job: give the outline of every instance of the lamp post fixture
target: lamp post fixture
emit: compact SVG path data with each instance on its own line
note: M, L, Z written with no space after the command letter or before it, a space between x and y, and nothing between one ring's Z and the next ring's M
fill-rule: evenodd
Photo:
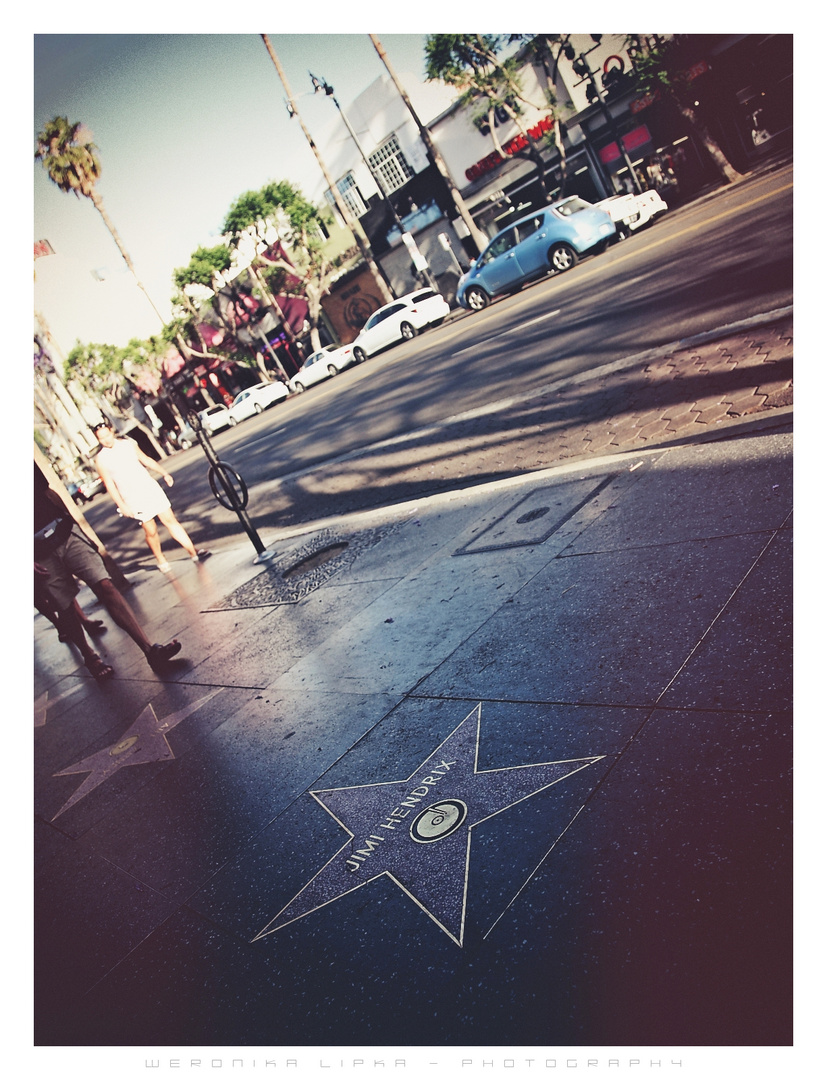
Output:
M328 84L326 80L320 79L308 71L315 94L321 91L331 98L339 113L369 173L375 182L379 195L389 208L396 226L399 231L404 243L410 248L413 242L399 217L391 199L385 192L380 178L370 163L358 138L346 114L335 96L334 88ZM421 271L425 276L430 286L437 292L438 288L428 265L424 261L424 257L420 256L424 264Z
M576 86L588 81L587 97L590 102L597 103L601 109L612 137L621 153L629 173L635 192L639 194L643 191L639 179L616 128L614 119L595 77L596 72L591 70L586 58L600 43L601 35L591 35L596 44L592 48L575 56L573 47L569 44L564 51L567 58L571 62L574 73L580 77L580 82Z
M290 117L297 119L321 170L343 222L350 228L360 252L372 276L379 293L382 303L389 303L394 297L387 279L374 257L367 238L358 220L352 220L342 198L312 137L299 113L283 68L270 42L268 35L262 34L262 40L275 67L287 95L287 110Z

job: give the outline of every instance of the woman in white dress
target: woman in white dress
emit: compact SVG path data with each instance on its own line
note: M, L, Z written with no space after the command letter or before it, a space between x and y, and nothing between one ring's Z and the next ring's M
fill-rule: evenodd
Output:
M186 531L174 514L170 502L162 488L149 474L148 469L158 473L169 488L173 485L173 477L162 469L158 463L142 452L136 442L129 438L119 439L108 423L102 422L93 428L101 447L96 462L100 476L122 516L139 521L143 528L147 542L162 572L168 572L170 567L163 554L155 517L159 519L174 540L183 547L194 561L201 561L210 555L209 551L196 549Z

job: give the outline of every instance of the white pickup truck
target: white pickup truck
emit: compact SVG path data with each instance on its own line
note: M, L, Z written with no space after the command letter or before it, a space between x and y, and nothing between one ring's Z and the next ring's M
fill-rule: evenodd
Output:
M647 190L639 194L629 194L612 196L595 204L610 215L616 226L618 239L624 239L633 232L652 221L655 217L668 209L668 205L655 190Z

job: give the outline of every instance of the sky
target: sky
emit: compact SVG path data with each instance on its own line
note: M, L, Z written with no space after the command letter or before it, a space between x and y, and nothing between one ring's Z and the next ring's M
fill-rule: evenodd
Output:
M236 197L273 179L289 179L315 202L323 197L324 178L298 122L287 115L284 88L259 33L145 34L34 34L33 137L57 114L82 123L91 131L103 167L97 189L154 305L169 318L173 270L187 264L194 249L219 243L223 218ZM34 241L48 240L56 254L35 261L35 305L65 355L77 341L119 344L159 331L159 320L127 269L100 215L89 200L59 191L40 164L34 163ZM313 94L308 69L331 84L343 109L375 80L387 73L367 33L287 34L265 30L283 67L296 104L324 159L327 140L349 138L331 99ZM433 118L454 99L448 89L424 80L424 34L380 34L374 30L423 121Z

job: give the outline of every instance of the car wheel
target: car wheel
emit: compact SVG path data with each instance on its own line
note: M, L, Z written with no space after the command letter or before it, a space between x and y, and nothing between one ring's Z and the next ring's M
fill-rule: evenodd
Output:
M296 393L301 393L305 391L305 387L302 383L297 381L298 382L294 382L294 389Z
M179 447L184 450L189 449L192 444L188 439L184 438L179 440Z
M478 311L487 307L490 302L489 295L481 289L475 287L468 290L465 298L469 308L473 311Z
M335 365L331 364L332 365L328 365L328 372L330 377L337 375L339 370Z
M366 355L361 348L354 348L352 353L353 357L354 363L359 364L363 363L366 359Z
M400 326L400 332L404 340L412 340L417 334L417 329L407 322L403 322Z
M235 417L231 417L230 419L229 417L229 427L233 427L237 425L237 420Z
M561 242L553 246L549 252L549 262L552 273L561 273L571 268L576 265L578 258L576 251L569 245Z

